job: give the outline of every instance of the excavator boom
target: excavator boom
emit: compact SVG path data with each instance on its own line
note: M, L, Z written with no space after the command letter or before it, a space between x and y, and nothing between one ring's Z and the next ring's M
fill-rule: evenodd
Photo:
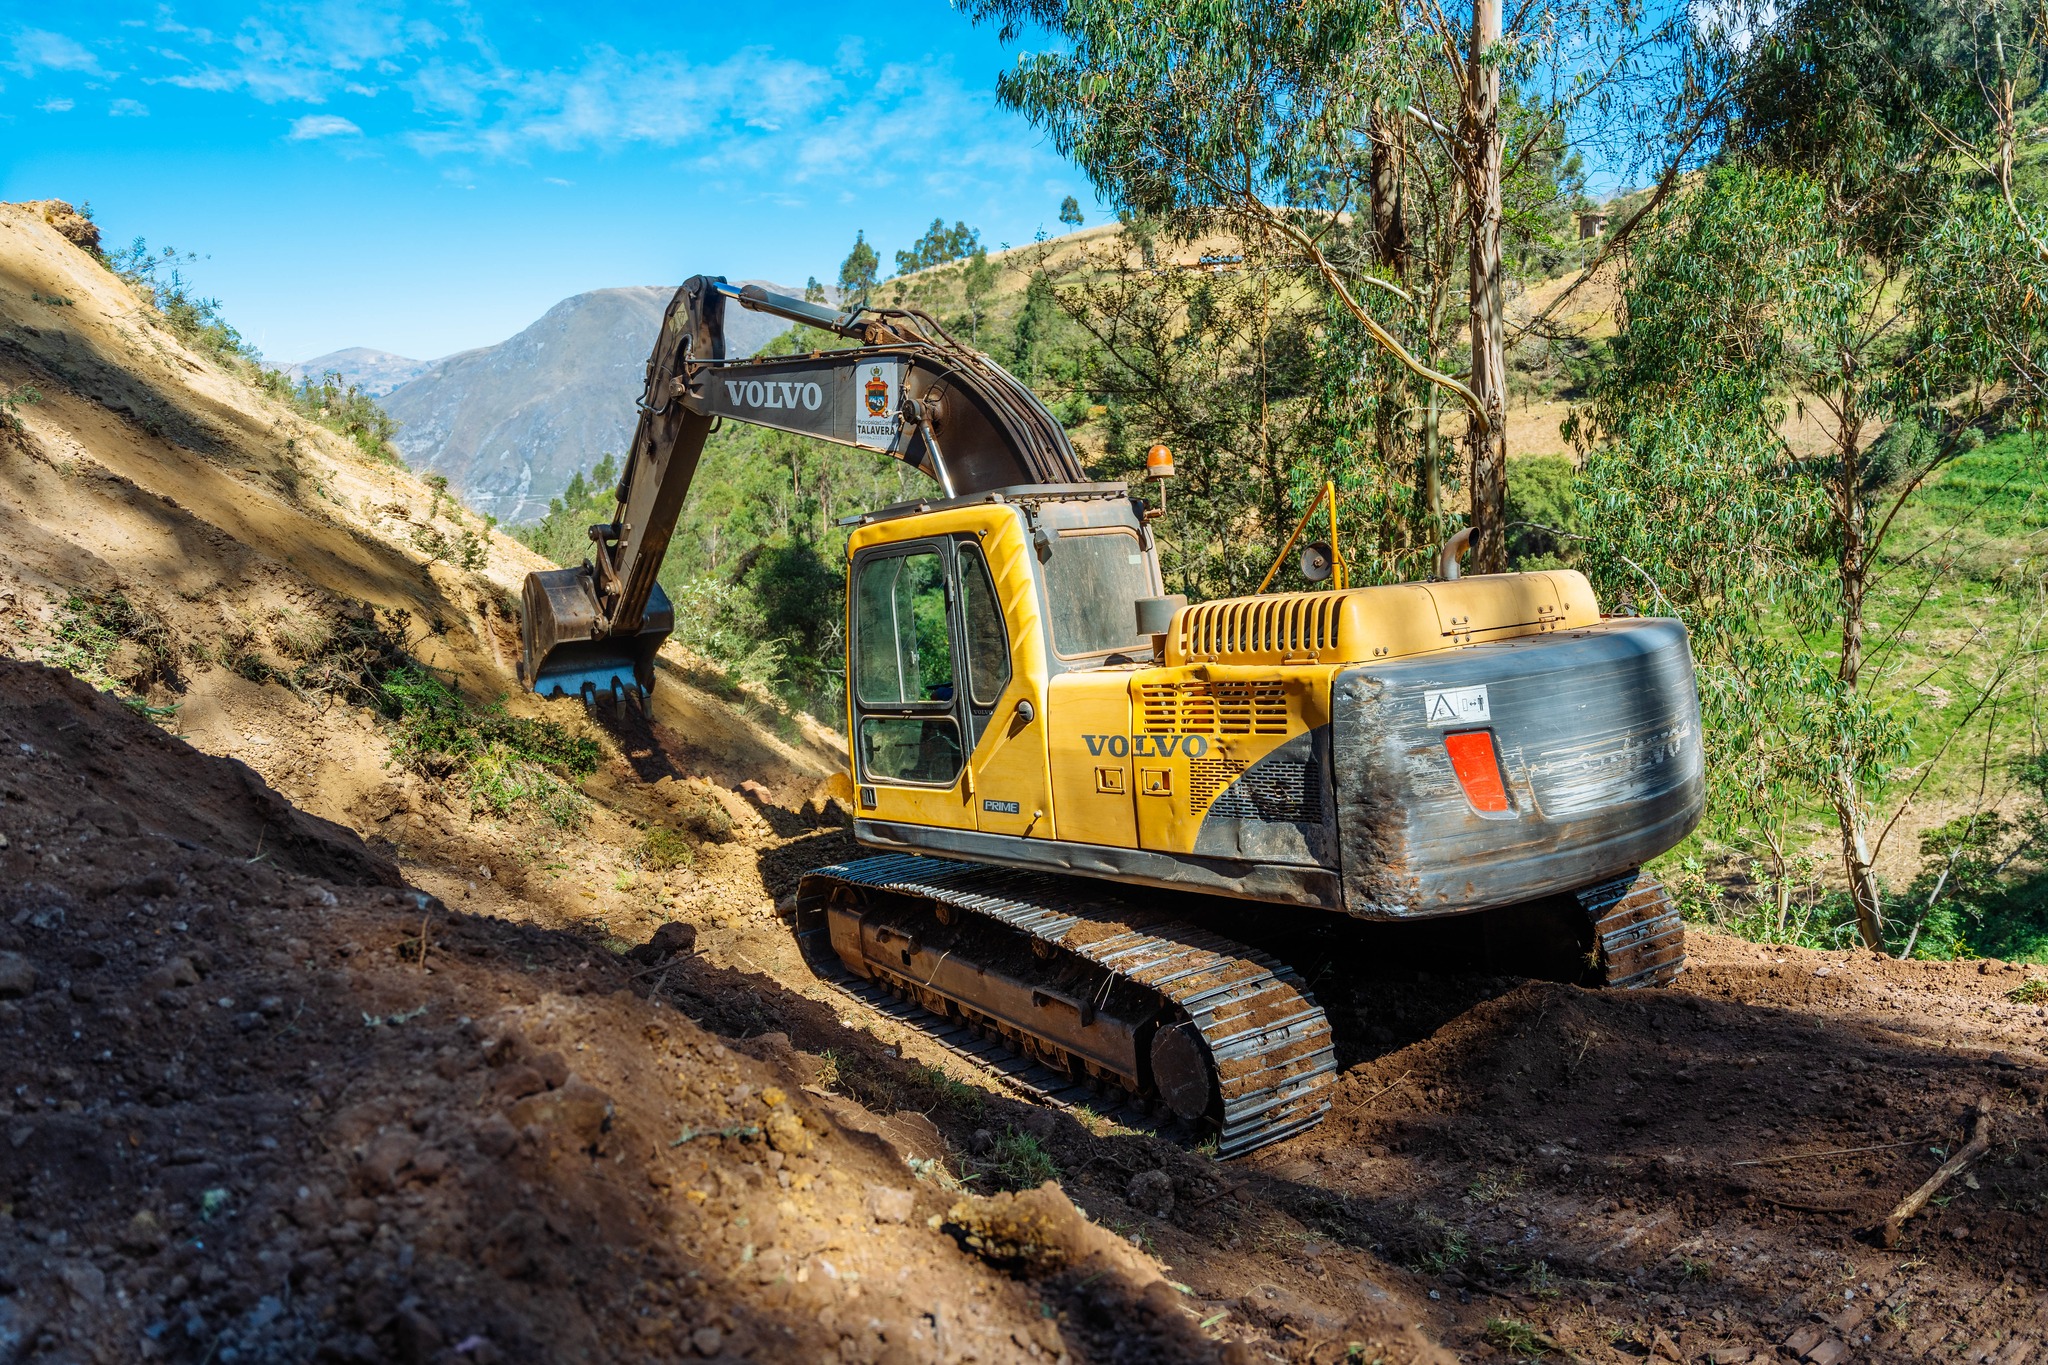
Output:
M696 276L677 289L647 367L639 418L610 522L591 527L592 557L580 566L530 575L523 590L522 681L542 696L615 696L652 690L654 656L673 628L673 610L656 580L708 435L726 418L892 455L931 477L948 497L1023 485L1080 483L1085 476L1061 426L1027 388L918 310L857 308L843 312L751 285L735 287L721 278ZM727 358L723 310L732 302L854 341L853 346L771 358Z

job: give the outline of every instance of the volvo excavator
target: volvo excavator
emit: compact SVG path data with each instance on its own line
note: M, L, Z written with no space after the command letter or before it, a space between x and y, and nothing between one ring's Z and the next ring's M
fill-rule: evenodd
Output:
M1703 809L1703 761L1692 657L1680 622L1603 614L1585 577L1569 570L1462 576L1449 549L1431 581L1270 593L1191 604L1165 591L1149 503L1123 483L1089 481L1063 429L1027 387L916 308L832 307L699 275L682 286L665 311L612 521L590 528L592 552L582 566L530 574L523 587L523 683L544 697L645 698L674 615L656 576L708 435L723 421L757 424L903 460L933 480L932 495L847 519L845 706L854 839L876 855L809 872L798 889L796 930L815 964L885 988L943 1032L966 1026L1076 1084L1118 1090L1166 1123L1190 1125L1227 1158L1304 1131L1327 1112L1337 1067L1329 1020L1298 971L1245 941L1280 919L1489 922L1510 907L1564 907L1581 984L1625 988L1666 984L1683 966L1683 928L1668 895L1638 869L1688 835ZM760 359L725 354L724 311L735 304L830 333L840 347Z

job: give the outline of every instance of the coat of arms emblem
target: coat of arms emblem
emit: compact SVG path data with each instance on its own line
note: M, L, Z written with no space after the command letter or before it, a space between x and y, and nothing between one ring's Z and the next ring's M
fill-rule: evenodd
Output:
M871 417L879 418L887 415L889 384L882 376L879 366L871 368L871 376L864 386L865 402L867 411Z

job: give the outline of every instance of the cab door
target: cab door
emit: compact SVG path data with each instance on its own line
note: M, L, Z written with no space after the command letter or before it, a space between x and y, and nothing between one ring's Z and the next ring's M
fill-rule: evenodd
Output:
M1034 666L1037 620L1035 589L1027 569L1023 538L1012 522L995 526L993 534L955 536L953 543L961 640L963 714L970 733L970 795L978 828L988 833L1047 838L1054 832L1047 764L1043 670Z
M976 821L964 791L970 715L963 701L952 547L938 538L883 546L857 555L852 566L850 669L852 739L861 813L869 818L942 828L973 829Z

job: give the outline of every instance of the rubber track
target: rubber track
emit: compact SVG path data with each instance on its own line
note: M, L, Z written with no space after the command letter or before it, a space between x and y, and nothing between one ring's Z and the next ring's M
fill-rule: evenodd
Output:
M806 875L799 903L820 904L828 897L824 882L911 897L974 914L1054 945L1162 996L1184 1011L1207 1045L1217 1073L1223 1119L1217 1139L1218 1156L1236 1156L1291 1136L1320 1122L1329 1109L1337 1066L1328 1019L1289 967L1219 935L1095 895L1081 896L1073 884L1052 875L909 855L889 855L818 869Z
M1638 873L1578 891L1577 899L1594 922L1595 947L1602 976L1599 984L1611 989L1632 989L1668 985L1685 968L1684 929L1680 911L1660 882Z

